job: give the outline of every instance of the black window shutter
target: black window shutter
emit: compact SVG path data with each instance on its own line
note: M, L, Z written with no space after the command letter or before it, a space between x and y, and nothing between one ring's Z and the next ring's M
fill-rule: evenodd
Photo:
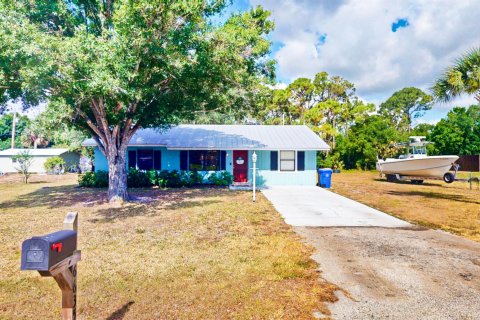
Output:
M220 170L226 170L226 151L221 151L220 162L221 160Z
M304 171L305 169L305 151L298 151L297 154L298 159L297 164L297 171Z
M277 171L278 169L278 151L271 151L270 154L270 170L273 171Z
M157 170L161 170L161 151L159 150L154 150L154 169Z
M184 150L180 151L180 170L183 171L187 171L188 169L188 151Z
M128 168L136 168L137 164L137 154L136 150L130 150L128 153Z

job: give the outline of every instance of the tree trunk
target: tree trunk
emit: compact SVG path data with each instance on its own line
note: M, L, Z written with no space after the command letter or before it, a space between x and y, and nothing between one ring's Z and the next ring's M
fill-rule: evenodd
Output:
M109 177L108 198L109 202L122 202L128 200L127 183L126 158L126 148L122 147L119 150L115 147L111 147L106 150L107 151L107 155L109 171Z

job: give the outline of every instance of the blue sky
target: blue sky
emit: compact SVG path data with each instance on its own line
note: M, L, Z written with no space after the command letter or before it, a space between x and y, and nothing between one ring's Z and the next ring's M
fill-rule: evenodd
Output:
M366 101L378 104L385 100L396 91L409 86L413 86L427 90L438 76L460 55L475 46L480 46L480 20L477 15L480 10L480 2L476 0L458 0L454 2L447 0L396 0L389 1L375 0L234 0L227 12L245 11L252 6L261 5L272 12L272 17L277 27L270 37L273 43L271 56L277 60L277 82L287 84L299 77L312 77L317 72L326 71L330 74L342 76L356 85L359 96ZM437 104L419 121L434 123L444 116L454 106L467 106L476 102L472 97L463 97L449 104Z

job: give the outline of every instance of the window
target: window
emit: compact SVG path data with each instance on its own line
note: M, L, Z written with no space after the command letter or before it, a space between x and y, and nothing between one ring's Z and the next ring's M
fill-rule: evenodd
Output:
M128 155L128 168L137 168L140 170L150 170L154 169L157 170L161 170L161 150L145 149L138 150L129 150Z
M287 150L289 151L280 151L280 171L295 171L295 151Z
M216 171L220 169L220 162L219 151L205 151L204 160L204 170L207 171Z
M189 150L189 170L206 171L216 171L220 170L220 151L216 150Z
M189 170L194 170L199 171L203 170L203 151L199 151L195 150L196 151L189 151Z
M149 149L150 150L138 150L138 169L141 170L149 170L153 168L153 150Z
M136 150L130 150L128 153L128 168L136 168L137 166L137 154Z

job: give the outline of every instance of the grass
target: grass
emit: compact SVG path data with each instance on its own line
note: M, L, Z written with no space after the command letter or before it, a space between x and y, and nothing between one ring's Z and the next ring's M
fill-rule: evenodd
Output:
M408 182L394 183L386 182L386 178L380 178L379 172L343 171L342 173L333 175L333 191L408 221L431 228L444 230L480 242L480 190L475 182L471 191L469 184L464 182L455 182L451 184L447 184L442 181L432 180L427 180L421 185L414 185ZM468 174L462 173L461 178L467 178Z
M314 249L305 245L260 193L254 205L249 192L234 192L224 189L182 189L172 190L148 189L131 191L137 201L114 207L105 202L105 190L78 189L75 175L57 176L33 176L29 185L21 184L19 176L0 177L0 319L57 319L60 311L60 291L52 278L42 278L34 271L19 271L21 242L30 236L46 234L60 228L67 211L79 211L79 247L82 251L82 260L78 266L78 314L80 319L311 319L316 311L329 315L325 302L335 301L335 286L324 281L319 277L318 266L310 257Z

